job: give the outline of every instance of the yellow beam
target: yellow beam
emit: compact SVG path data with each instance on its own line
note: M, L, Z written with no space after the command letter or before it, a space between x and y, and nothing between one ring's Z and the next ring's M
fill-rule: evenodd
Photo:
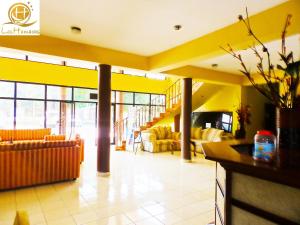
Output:
M5 58L0 58L0 80L5 80L25 82L39 83L70 86L77 86L91 88L98 88L98 72L94 70L85 69L72 67L35 62L20 60ZM143 77L112 73L112 90L118 90L140 92L159 93L164 94L166 89L168 88L170 84L168 80L156 80Z
M184 77L189 77L195 79L197 79L204 82L217 84L228 85L241 85L243 81L243 77L238 75L234 75L229 73L212 70L207 69L193 66L185 66L183 67L163 72L170 75L172 75Z
M149 62L150 70L159 71L169 70L186 65L190 65L196 61L218 56L223 55L225 52L219 46L226 46L228 42L237 50L248 48L249 46L253 44L253 39L248 36L245 26L242 22L238 22L196 39L174 48L150 57ZM292 14L292 23L288 30L288 35L292 35L300 33L300 0L290 0L290 1L257 14L250 17L251 25L256 35L264 42L269 42L275 40L280 39L282 30L287 16L288 14ZM238 15L231 15L237 18ZM203 23L203 21L199 21L199 23Z
M42 36L0 36L0 46L10 48L33 52L63 57L90 61L94 62L126 67L144 70L148 69L147 57L137 55L119 51L109 49L75 42L41 35Z

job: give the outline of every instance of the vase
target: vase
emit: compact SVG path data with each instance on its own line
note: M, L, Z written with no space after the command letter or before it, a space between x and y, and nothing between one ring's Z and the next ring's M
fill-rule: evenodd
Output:
M277 139L277 163L278 167L283 168L292 167L292 168L296 167L300 167L300 109L278 108L276 110L276 117Z
M246 136L245 126L240 124L239 126L239 130L238 128L235 133L235 138L238 139L244 139Z

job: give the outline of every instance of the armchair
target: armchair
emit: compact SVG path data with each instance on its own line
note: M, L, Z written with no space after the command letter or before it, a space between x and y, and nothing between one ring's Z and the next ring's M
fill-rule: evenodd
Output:
M178 132L173 132L171 131L171 127L162 127L161 126L157 127L151 128L141 132L142 144L143 150L154 153L157 152L173 151L180 150L180 133Z

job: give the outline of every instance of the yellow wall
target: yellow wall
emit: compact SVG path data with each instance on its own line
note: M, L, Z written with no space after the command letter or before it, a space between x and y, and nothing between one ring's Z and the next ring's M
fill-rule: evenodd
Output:
M241 87L239 86L225 86L218 91L218 92L205 102L202 106L195 110L196 111L228 111L233 112L233 134L237 128L238 123L237 118L236 110L239 105L240 105L241 101Z
M172 131L174 131L174 120L175 114L173 113L171 114L167 117L163 119L154 125L154 127L161 126L170 126L172 127Z
M0 80L8 80L28 82L72 86L86 87L93 88L97 88L98 84L98 72L94 70L83 69L42 63L19 60L4 58L0 58ZM160 81L146 78L120 74L112 74L112 90L119 90L140 92L159 93L164 93L170 84L169 80Z

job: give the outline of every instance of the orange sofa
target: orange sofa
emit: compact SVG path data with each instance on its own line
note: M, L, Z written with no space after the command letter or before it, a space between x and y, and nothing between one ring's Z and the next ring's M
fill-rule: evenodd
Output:
M71 180L78 178L80 174L80 149L76 141L22 141L24 142L6 143L0 143L0 190L4 190L21 187L43 184L60 181Z
M24 129L6 130L0 129L0 143L4 141L4 142L11 141L15 142L22 141L36 141L40 140L49 141L66 140L66 136L64 135L51 135L51 128L45 128L41 129ZM77 134L75 139L80 149L80 161L83 162L84 160L84 140L79 137Z

